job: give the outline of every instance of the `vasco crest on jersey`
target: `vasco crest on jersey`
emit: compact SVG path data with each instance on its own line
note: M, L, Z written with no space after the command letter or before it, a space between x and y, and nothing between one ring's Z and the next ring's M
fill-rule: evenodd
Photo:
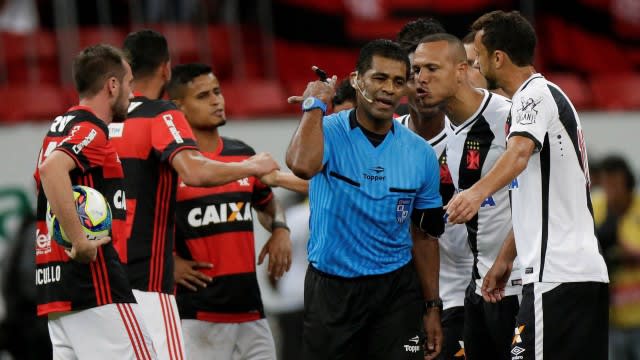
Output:
M521 99L521 105L517 112L517 117L516 122L521 125L530 125L535 124L538 112L537 106L542 102L542 98L538 99L529 98L525 99Z
M470 170L478 170L480 167L480 141L470 139L465 142L466 166L466 168Z
M411 209L411 207L412 199L408 198L401 198L397 200L396 209L396 219L399 224L403 224L409 216Z

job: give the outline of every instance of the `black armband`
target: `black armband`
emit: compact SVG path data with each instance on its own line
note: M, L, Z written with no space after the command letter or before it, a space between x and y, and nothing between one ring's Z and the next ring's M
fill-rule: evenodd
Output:
M439 237L444 231L445 224L444 219L444 211L442 207L437 208L421 209L414 209L411 215L412 222L417 228L431 236L435 237Z

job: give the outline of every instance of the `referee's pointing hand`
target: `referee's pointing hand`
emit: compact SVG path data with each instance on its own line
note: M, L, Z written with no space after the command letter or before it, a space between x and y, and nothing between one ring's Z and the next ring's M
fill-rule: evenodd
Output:
M335 86L337 82L337 76L333 75L330 79L329 77L326 82L319 80L309 82L302 96L292 96L288 98L288 103L292 104L301 103L308 97L315 97L321 100L326 104L331 104L333 97L335 93ZM317 67L313 65L312 70L318 69Z

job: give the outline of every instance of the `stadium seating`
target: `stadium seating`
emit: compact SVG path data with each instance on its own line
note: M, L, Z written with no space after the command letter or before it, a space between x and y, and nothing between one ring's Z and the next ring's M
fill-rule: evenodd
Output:
M222 83L221 87L225 99L226 111L229 116L238 117L272 116L285 114L291 112L291 107L287 103L287 94L277 81L255 80L253 81Z
M0 96L3 100L4 105L0 109L0 121L12 123L27 120L42 120L49 121L55 116L64 112L71 104L58 87L43 85L34 86L27 85L25 86L16 86L0 88Z
M640 73L618 73L614 74L598 74L591 77L590 87L593 94L594 105L598 108L604 110L640 110Z

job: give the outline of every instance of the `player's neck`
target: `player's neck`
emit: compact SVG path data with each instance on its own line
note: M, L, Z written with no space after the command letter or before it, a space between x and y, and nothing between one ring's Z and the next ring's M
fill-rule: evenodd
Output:
M160 99L163 95L165 83L161 78L157 77L151 77L140 79L135 81L134 86L134 91L141 94L145 97L152 100Z
M526 80L536 73L535 68L532 66L517 67L519 66L512 65L512 68L508 70L508 75L501 82L500 86L504 92L508 95L509 98L512 98L515 93Z
M468 84L463 84L457 92L455 97L448 102L446 108L446 114L454 125L459 126L471 117L478 109L481 105L485 94L481 91L472 87Z
M408 125L409 129L413 131L427 141L441 133L444 128L444 122L445 116L444 112L440 111L430 116L426 116L410 108L410 115Z
M215 152L218 148L220 140L220 136L217 128L213 130L208 129L204 130L193 129L194 136L195 136L198 147L201 151L210 153Z
M108 126L112 121L113 116L113 112L110 105L108 100L102 98L98 95L92 98L88 98L80 99L79 104L80 106L84 106L90 108L93 113Z
M381 122L373 119L364 111L363 107L360 106L355 109L356 113L356 121L365 129L371 132L378 134L386 134L391 130L393 118L388 121Z

